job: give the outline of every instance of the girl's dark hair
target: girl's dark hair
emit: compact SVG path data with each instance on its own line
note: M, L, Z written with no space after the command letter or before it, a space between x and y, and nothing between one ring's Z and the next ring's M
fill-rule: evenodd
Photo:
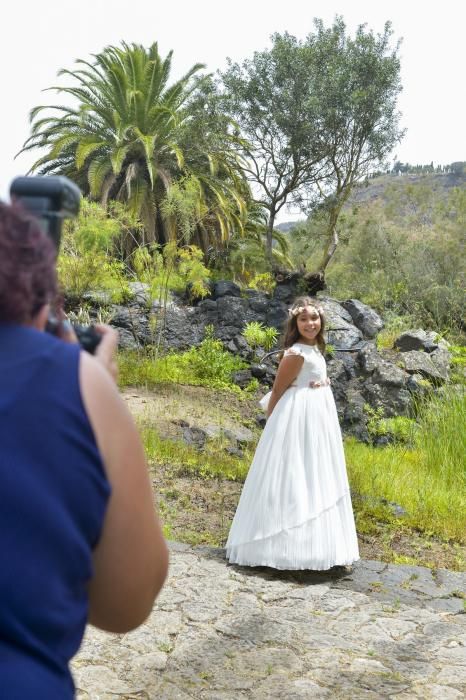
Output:
M291 347L295 343L299 341L300 335L297 324L297 318L300 312L299 310L307 306L315 308L320 317L321 327L316 337L316 341L320 351L324 354L326 345L324 337L325 325L324 311L318 300L306 296L296 298L289 310L289 317L285 327L282 344L284 349Z
M57 292L56 263L56 251L51 239L41 229L39 225L23 208L16 204L8 205L0 202L0 322L25 323L30 321L45 303L54 302Z

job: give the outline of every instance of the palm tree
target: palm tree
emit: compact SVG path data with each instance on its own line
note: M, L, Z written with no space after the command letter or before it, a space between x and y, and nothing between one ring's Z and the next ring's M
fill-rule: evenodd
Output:
M143 221L147 240L163 243L177 235L176 222L168 215L164 217L162 203L175 182L188 176L196 178L199 186L198 208L204 212L195 230L204 248L211 235L229 236L235 228L242 226L245 212L244 198L245 186L236 162L220 149L210 151L205 137L202 144L187 144L186 137L193 129L193 111L191 107L199 90L208 77L200 74L203 64L196 64L178 81L169 85L172 51L162 60L156 42L147 49L140 45L123 43L121 47L110 46L93 56L94 62L78 60L79 69L75 71L61 70L59 75L68 77L78 85L52 87L56 92L66 94L78 101L78 106L42 105L31 110L32 133L21 150L45 149L46 153L35 162L31 169L42 174L64 174L77 182L86 194L106 205L110 198L128 203L131 211ZM202 125L196 124L196 133L202 133ZM45 110L52 110L52 114L42 115Z

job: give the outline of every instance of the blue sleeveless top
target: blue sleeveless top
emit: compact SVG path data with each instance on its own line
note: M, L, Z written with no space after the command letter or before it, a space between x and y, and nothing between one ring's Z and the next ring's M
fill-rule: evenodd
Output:
M0 323L0 697L10 700L66 700L74 697L74 685L67 664L80 646L88 615L87 585L92 575L92 551L99 539L110 491L92 429L83 405L79 385L79 348L31 328Z

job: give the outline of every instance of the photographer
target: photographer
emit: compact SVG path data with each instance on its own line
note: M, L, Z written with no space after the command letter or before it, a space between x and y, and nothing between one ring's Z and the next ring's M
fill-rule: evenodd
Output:
M103 337L93 358L78 346L44 332L50 308L56 297L55 248L36 221L16 205L0 204L0 557L0 696L12 700L64 700L74 697L74 686L67 664L79 648L87 621L108 632L127 632L142 623L149 613L167 574L168 554L156 514L142 446L134 424L115 386L114 356L118 335L105 325L98 328Z

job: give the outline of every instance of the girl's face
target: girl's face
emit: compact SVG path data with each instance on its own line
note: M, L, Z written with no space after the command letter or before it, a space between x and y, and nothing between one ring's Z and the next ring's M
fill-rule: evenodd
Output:
M321 328L321 320L318 312L313 306L306 306L303 310L297 317L297 328L300 335L304 342L314 344L317 336Z

